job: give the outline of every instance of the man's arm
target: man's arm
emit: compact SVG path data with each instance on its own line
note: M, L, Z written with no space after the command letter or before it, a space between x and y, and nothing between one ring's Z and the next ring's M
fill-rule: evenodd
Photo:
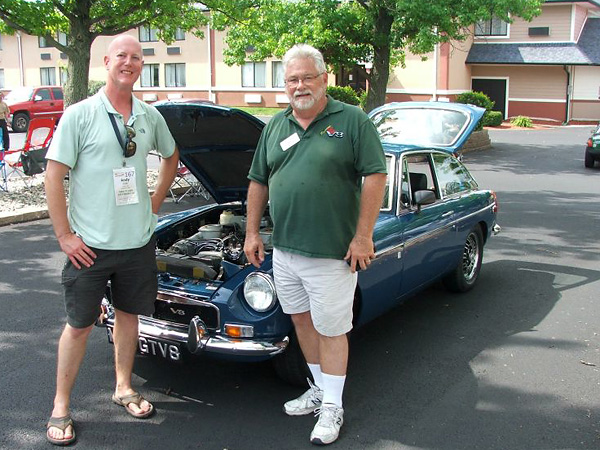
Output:
M264 244L259 234L260 224L262 217L268 201L268 186L258 183L254 181L250 181L247 199L247 212L246 235L244 247L244 251L249 262L258 268L264 260Z
M54 231L62 251L68 256L70 260L77 269L80 269L82 265L89 267L94 264L95 254L91 249L84 244L81 238L73 233L68 222L67 212L66 197L64 192L63 181L69 170L68 166L53 160L48 160L45 178L45 187L48 209L53 226Z
M179 160L179 153L176 146L174 152L169 158L161 158L159 169L158 180L153 195L151 196L152 210L154 214L158 214L159 209L167 195L168 192L177 172Z
M372 238L373 230L384 196L387 175L383 173L376 173L366 176L362 188L359 217L355 236L350 243L348 251L344 259L350 262L351 271L355 272L357 262L361 269L365 270L375 256L373 241Z

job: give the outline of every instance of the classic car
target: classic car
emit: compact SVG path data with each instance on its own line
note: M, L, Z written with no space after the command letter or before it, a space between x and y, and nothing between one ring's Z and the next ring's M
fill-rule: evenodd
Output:
M593 168L596 161L600 161L600 123L594 130L591 135L587 142L586 150L585 151L584 164L586 168Z
M139 318L139 352L173 361L181 361L198 354L244 361L272 360L277 373L288 382L304 384L309 373L298 346L290 319L281 311L273 279L270 251L259 270L248 264L243 251L248 170L264 123L243 111L197 102L166 102L157 104L179 147L181 160L212 195L214 203L162 217L156 228L159 290L153 315ZM464 143L482 116L483 110L473 106L448 103L413 103L387 104L372 112L371 116L384 145L389 173L385 196L374 232L376 258L367 270L360 271L355 295L354 324L358 327L381 315L439 279L452 291L467 291L475 285L481 268L484 244L499 228L496 223L497 201L494 192L482 189L454 154ZM114 320L108 286L102 323L107 326L110 342ZM270 242L272 223L267 209L261 223L261 234L267 250L272 249Z

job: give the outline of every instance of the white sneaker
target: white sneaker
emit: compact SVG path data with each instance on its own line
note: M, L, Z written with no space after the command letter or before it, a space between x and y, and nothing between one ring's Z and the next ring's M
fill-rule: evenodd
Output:
M332 443L337 440L343 421L343 417L344 409L334 404L326 403L314 414L319 417L319 418L311 434L310 439L311 443L318 445L324 445Z
M302 415L306 415L312 413L321 406L323 397L323 391L308 379L309 389L299 397L289 401L284 404L284 412L289 415L293 416Z

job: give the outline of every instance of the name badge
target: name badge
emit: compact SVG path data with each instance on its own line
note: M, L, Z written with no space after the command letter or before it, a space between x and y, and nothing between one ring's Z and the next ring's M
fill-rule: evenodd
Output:
M294 133L279 143L283 151L286 151L291 147L300 141L300 139L296 131Z
M136 204L139 202L136 181L136 173L135 168L131 167L123 167L125 168L113 169L113 176L116 205L120 206L132 204Z

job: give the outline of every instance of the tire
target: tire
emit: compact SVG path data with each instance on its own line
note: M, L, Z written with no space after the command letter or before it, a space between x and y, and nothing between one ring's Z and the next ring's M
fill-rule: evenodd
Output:
M586 168L593 168L595 162L593 156L590 154L588 149L586 149L584 163Z
M27 114L23 113L16 113L13 117L12 124L12 128L14 132L26 132L28 128L30 119L29 118Z
M467 237L463 248L461 260L454 270L442 280L447 289L453 292L465 292L473 288L478 278L480 272L483 256L483 237L481 229L477 224L469 233Z
M312 380L311 374L301 350L298 340L295 333L292 333L290 337L290 341L287 348L283 353L276 356L272 359L273 366L278 376L285 381L293 385L300 386L307 386L306 378L310 378Z

